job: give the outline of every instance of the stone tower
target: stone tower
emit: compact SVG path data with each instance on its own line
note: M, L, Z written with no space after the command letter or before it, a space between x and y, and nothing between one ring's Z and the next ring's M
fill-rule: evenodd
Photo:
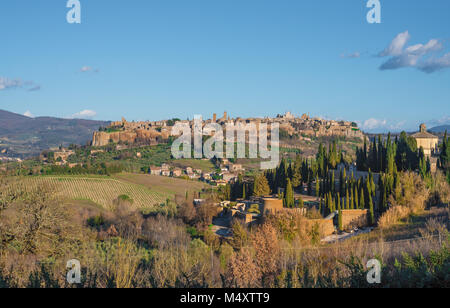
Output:
M428 130L426 130L426 125L423 123L422 123L419 128L420 130L420 132L424 133Z

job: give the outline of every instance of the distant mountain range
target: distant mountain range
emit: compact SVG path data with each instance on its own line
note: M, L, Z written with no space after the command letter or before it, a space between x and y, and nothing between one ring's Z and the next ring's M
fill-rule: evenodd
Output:
M6 111L0 109L0 156L17 157L24 158L40 154L43 150L61 145L66 146L72 144L79 144L83 145L91 140L93 132L97 130L101 126L106 126L110 122L78 119L67 119L48 117L40 117L32 118Z
M440 125L442 126L437 126L430 129L429 130L429 131L439 133L445 133L446 129L450 134L450 125Z

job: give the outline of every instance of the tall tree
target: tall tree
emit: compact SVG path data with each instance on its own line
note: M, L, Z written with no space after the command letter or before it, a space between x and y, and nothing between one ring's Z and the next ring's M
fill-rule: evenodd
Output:
M362 186L360 190L359 203L359 207L360 209L364 209L365 207L364 191L363 187Z
M350 209L350 202L349 193L349 189L347 186L346 191L346 198L345 207L346 209Z
M292 186L291 181L290 179L287 179L287 183L285 191L284 201L285 207L289 208L293 208L295 204L293 190Z
M340 202L338 202L338 229L341 231L343 231L343 222L342 211Z
M256 196L264 196L270 194L270 188L268 184L267 178L263 175L265 174L260 174L255 177L254 184L253 195Z

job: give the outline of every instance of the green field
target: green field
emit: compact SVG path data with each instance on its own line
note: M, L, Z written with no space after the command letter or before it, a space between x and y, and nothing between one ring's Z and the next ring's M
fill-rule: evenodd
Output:
M202 182L194 180L190 180L168 177L144 174L122 173L114 175L114 178L121 181L144 186L152 191L173 196L177 194L184 196L186 192L191 193L195 191L200 191L204 188L210 187L210 186Z
M156 207L165 202L168 198L172 199L174 195L160 191L150 189L144 186L108 177L94 176L85 177L71 176L40 176L23 179L28 182L31 188L44 184L50 185L57 191L57 195L63 198L75 200L89 200L101 206L106 209L111 209L113 205L113 201L120 195L128 195L133 201L132 208L139 209L144 209L148 210Z

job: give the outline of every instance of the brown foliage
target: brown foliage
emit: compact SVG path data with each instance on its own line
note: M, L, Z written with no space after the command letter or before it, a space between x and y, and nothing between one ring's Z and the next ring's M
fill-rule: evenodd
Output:
M382 228L386 228L396 223L401 220L406 218L410 215L419 213L425 209L425 202L428 198L429 192L420 176L411 172L404 173L400 173L398 179L397 187L395 189L394 195L389 197L389 204L392 206L379 218L379 226Z
M276 230L273 226L268 223L266 223L256 229L252 236L252 244L254 249L255 255L255 262L261 273L263 283L265 287L273 286L277 271L280 252L280 248Z
M252 288L260 286L261 271L254 259L253 255L250 248L243 248L237 253L236 253L231 257L229 267L228 273L228 277L230 285L235 287L242 288Z

